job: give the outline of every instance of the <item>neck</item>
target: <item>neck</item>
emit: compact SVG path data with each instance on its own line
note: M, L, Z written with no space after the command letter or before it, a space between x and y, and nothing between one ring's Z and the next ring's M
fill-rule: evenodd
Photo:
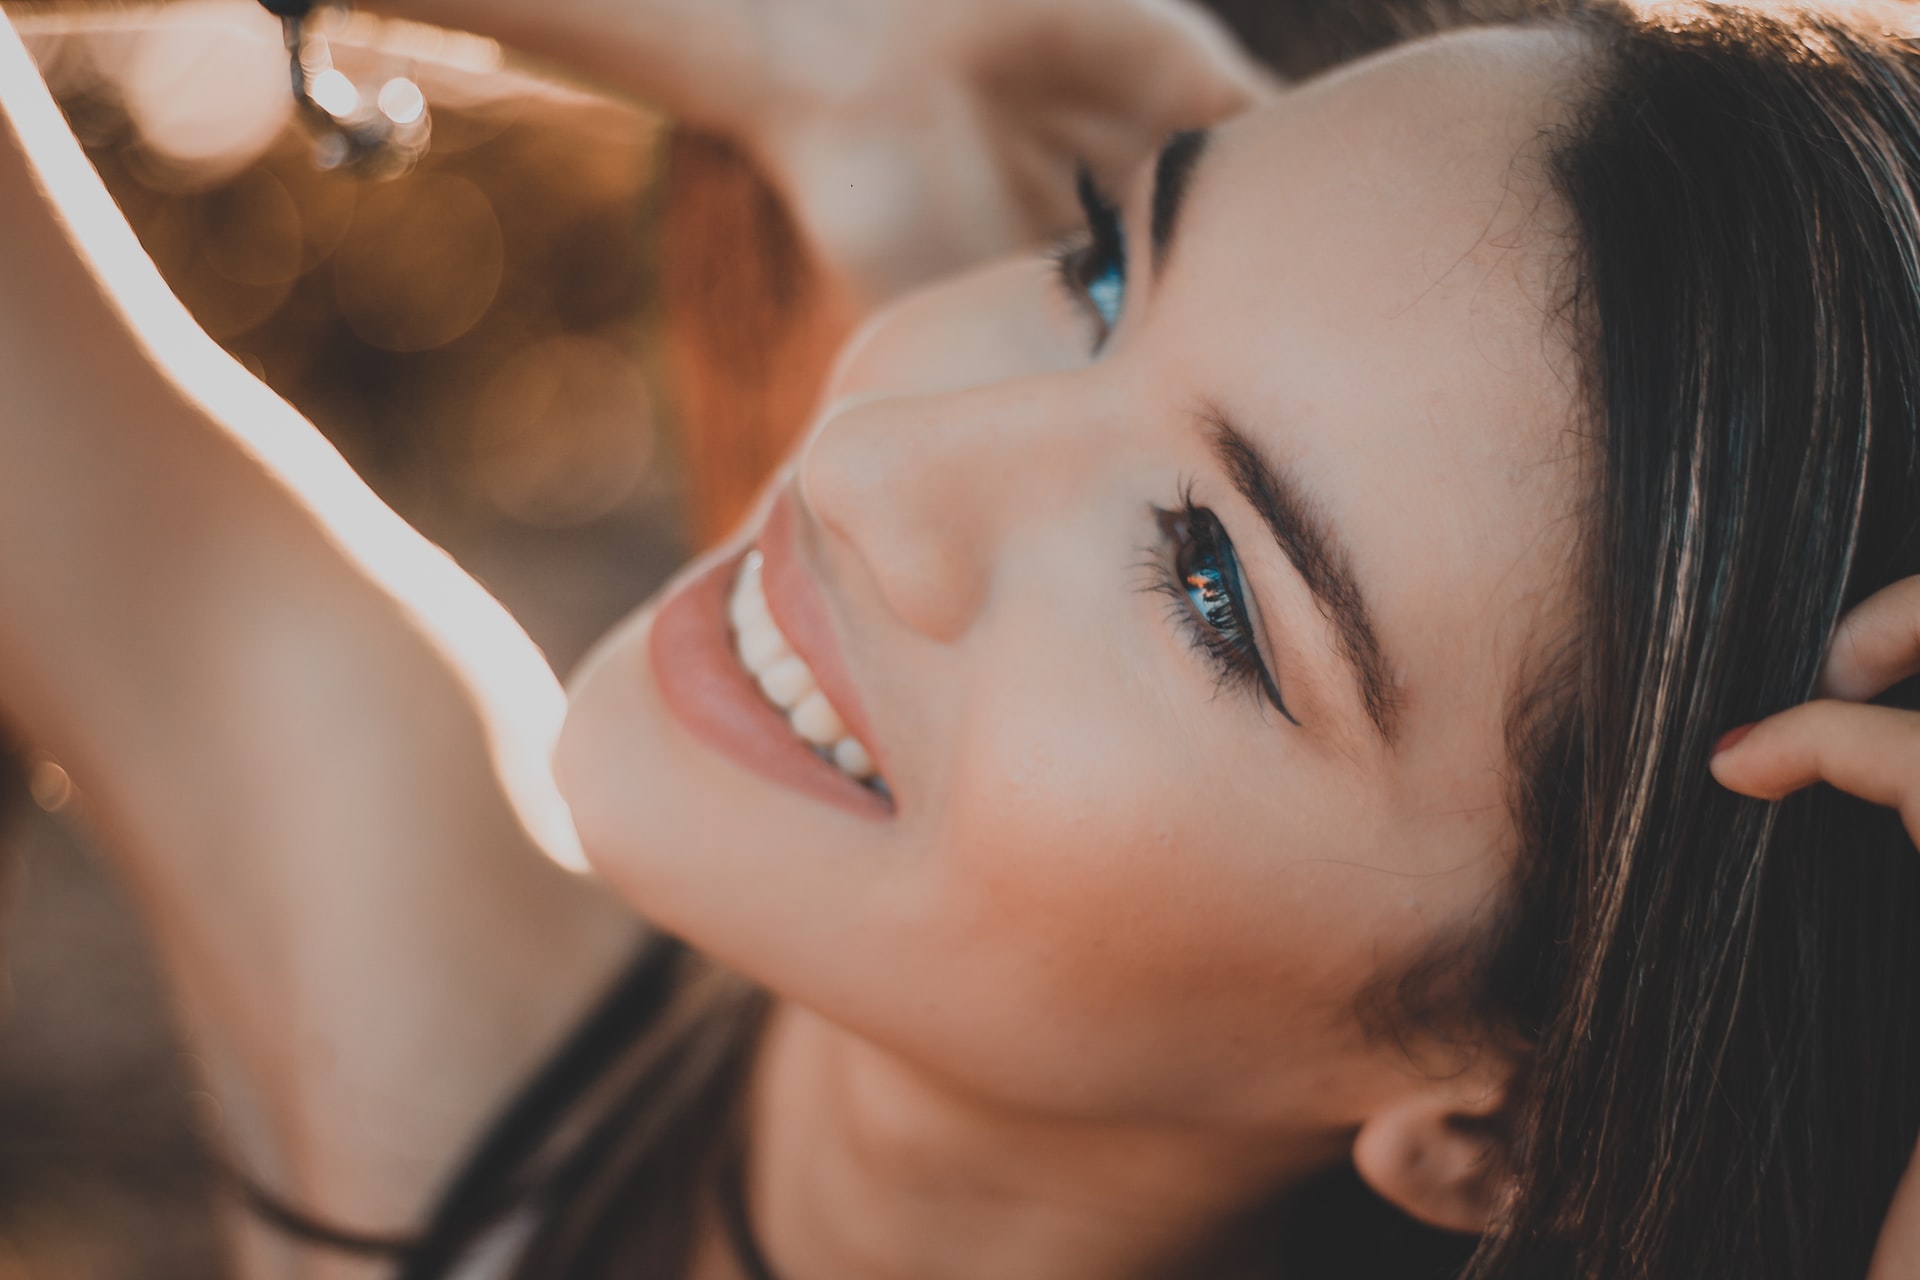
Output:
M1340 1155L1343 1135L1239 1135L1187 1125L1072 1121L1021 1112L970 1096L804 1010L782 1004L771 1017L755 1071L749 1106L748 1197L759 1244L783 1280L843 1277L852 1280L1138 1280L1231 1273L1252 1211Z

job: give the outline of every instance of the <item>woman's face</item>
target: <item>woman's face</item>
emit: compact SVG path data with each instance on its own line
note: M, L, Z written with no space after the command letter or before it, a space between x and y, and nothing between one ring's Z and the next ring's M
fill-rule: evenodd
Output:
M1566 251L1536 160L1572 55L1563 36L1501 29L1427 42L1292 93L1116 185L1124 261L1084 251L1067 264L1090 288L1071 298L1040 259L998 265L915 296L874 321L844 357L821 418L751 525L605 642L578 682L560 775L597 870L648 916L774 989L945 1079L994 1098L1063 1115L1333 1132L1357 1122L1410 1072L1404 1046L1371 1033L1355 1006L1412 960L1484 926L1498 903L1511 849L1506 725L1516 687L1565 622L1564 577L1584 485L1569 356L1553 286ZM822 693L877 763L889 800L819 760L752 686L725 619L742 554L758 543L774 633L754 621L756 670L798 656L772 683Z

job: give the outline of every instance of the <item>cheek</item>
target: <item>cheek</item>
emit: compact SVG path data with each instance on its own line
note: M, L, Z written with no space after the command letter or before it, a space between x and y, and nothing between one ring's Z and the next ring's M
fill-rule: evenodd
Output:
M1019 692L973 712L962 735L944 840L929 865L940 928L959 954L992 959L969 968L975 1006L1013 1020L1007 1031L1044 1071L1050 1054L1074 1061L1081 1084L1098 1075L1145 1106L1270 1110L1276 1099L1339 1106L1335 1077L1364 1047L1352 1008L1380 961L1422 930L1420 912L1367 851L1375 838L1362 803L1303 763L1301 776L1237 776L1204 731L1182 727L1193 718L1120 681L1097 689L1076 688L1071 670L1014 685ZM1204 701L1194 715L1226 716L1227 707Z

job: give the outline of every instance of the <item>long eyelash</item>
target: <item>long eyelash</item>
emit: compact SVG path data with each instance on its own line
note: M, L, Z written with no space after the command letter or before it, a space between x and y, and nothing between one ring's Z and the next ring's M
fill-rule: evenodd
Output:
M1092 237L1085 227L1071 230L1062 235L1050 248L1048 254L1053 281L1072 305L1079 309L1085 309L1089 305L1078 278L1085 256L1093 248Z
M1178 547L1162 546L1154 548L1139 566L1148 573L1145 589L1167 597L1169 618L1195 648L1210 660L1218 690L1246 692L1275 708L1285 719L1298 726L1299 722L1284 704L1274 679L1257 653L1237 645L1199 618L1177 566ZM1157 517L1184 520L1190 528L1200 527L1209 514L1195 502L1191 480L1182 482L1178 507L1171 510L1155 507ZM1251 621L1237 599L1233 605L1237 622L1250 637Z
M1103 264L1116 264L1124 277L1125 263L1125 239L1117 203L1105 193L1085 164L1075 166L1075 189L1083 211L1084 225L1061 238L1050 253L1054 281L1073 307L1087 317L1094 331L1094 349L1103 345L1111 329L1110 318L1094 300L1089 292Z
M1177 608L1176 622L1191 643L1213 662L1217 689L1264 692L1262 676L1258 663L1199 618L1188 593L1188 584L1180 575L1176 562L1177 548L1168 546L1157 559L1157 587ZM1159 511L1161 516L1172 515L1185 521L1193 529L1202 511L1194 498L1193 481L1182 480L1177 506L1173 511Z
M1242 653L1217 632L1207 627L1195 614L1183 583L1170 576L1164 565L1154 565L1155 577L1148 589L1165 596L1167 616L1193 646L1206 656L1213 671L1217 690L1224 692L1236 691L1249 693L1265 702L1266 696L1261 673Z

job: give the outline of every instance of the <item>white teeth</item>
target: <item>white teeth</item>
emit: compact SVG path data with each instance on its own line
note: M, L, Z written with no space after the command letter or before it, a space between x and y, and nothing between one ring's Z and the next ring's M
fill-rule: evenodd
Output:
M792 711L808 694L816 692L816 686L811 672L798 657L790 656L778 659L765 669L756 673L756 681L767 698L783 710Z
M803 698L789 713L789 719L795 731L802 737L817 746L828 747L846 735L846 726L825 696L816 690Z
M844 773L874 789L885 791L870 755L861 743L849 736L844 721L819 688L811 669L793 651L771 614L764 595L762 555L755 550L744 558L727 605L739 657L769 702L785 712L792 729Z
M740 654L749 669L757 671L768 667L776 661L793 656L783 636L771 622L760 625L750 623L736 628L737 643Z
M765 600L762 582L763 557L759 551L753 551L745 558L739 572L739 580L729 599L730 619L736 629L744 629L750 625L767 625L773 622Z
M761 554L757 551L749 554L742 565L737 583L729 601L729 617L736 635L738 649L750 670L757 672L792 656L790 648L772 618L764 597Z
M855 739L846 736L834 744L831 753L834 763L846 773L863 780L872 776L875 771L872 760L862 745Z

